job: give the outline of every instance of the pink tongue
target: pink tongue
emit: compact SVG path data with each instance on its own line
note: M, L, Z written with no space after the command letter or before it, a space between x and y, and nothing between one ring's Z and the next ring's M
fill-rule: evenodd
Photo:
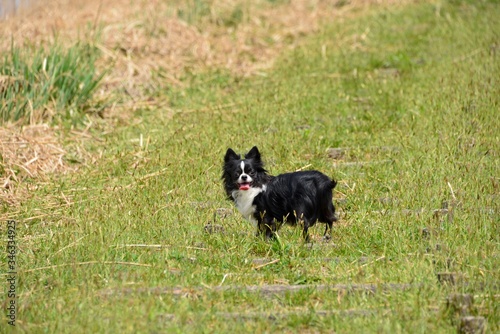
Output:
M248 190L250 189L250 185L248 184L240 184L240 185L239 189L242 190Z

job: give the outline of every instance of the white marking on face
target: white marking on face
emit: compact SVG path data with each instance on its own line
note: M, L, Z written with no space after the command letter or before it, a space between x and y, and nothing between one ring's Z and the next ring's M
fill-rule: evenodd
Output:
M246 174L245 171L244 166L245 168L245 162L243 161L241 161L240 167L242 171L242 172L238 179L238 183L251 183L253 180L250 175ZM246 178L243 178L243 176L246 176Z

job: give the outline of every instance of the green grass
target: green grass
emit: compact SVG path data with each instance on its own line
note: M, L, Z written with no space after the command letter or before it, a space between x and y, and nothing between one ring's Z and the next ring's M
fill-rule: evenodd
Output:
M500 222L499 216L500 78L500 7L493 2L451 2L440 5L421 4L398 11L380 12L327 27L293 52L286 53L266 75L243 80L218 71L185 78L188 88L161 87L150 94L167 95L176 114L153 108L137 111L135 125L117 129L92 149L104 157L97 165L83 167L78 174L60 177L38 187L16 212L5 213L18 221L18 332L239 332L312 332L455 333L459 318L445 306L451 293L472 293L475 301L470 314L486 317L489 333L500 331L498 303ZM332 244L319 241L324 226L312 228L314 245L305 245L298 229L283 227L276 242L261 241L225 198L220 181L222 157L228 146L242 152L254 146L258 145L270 171L275 174L301 168L318 169L340 181L334 197L342 218L334 229ZM380 284L385 283L411 284L407 289L370 292L323 291L312 288L267 297L240 287L270 284L332 285L337 284ZM454 272L462 280L455 285L438 283L437 273ZM344 156L334 161L328 156L327 148L346 147ZM224 233L207 234L204 229L207 222L223 225ZM183 293L154 293L153 287L183 287ZM227 218L215 214L220 207L230 209ZM291 313L273 321L264 314ZM434 213L445 204L453 214ZM322 317L318 311L340 312ZM138 247L133 244L159 245L163 247ZM262 315L244 320L250 313ZM359 315L345 315L347 309ZM218 286L234 288L221 291Z
M86 112L95 112L97 107L91 103L93 95L104 74L96 74L95 63L98 53L96 48L79 42L65 50L60 46L56 44L46 47L25 47L21 48L13 45L9 53L4 54L0 62L0 78L4 80L0 81L0 109L1 113L0 124L10 121L20 121L25 124L44 121L67 121L79 124Z

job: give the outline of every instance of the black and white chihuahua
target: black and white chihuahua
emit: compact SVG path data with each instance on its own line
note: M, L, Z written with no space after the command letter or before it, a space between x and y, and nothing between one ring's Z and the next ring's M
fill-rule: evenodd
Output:
M332 202L332 191L336 185L335 181L319 171L302 171L282 174L277 176L270 176L265 169L258 148L254 146L248 153L244 155L244 160L229 147L225 155L222 178L228 198L234 201L237 208L243 216L255 226L258 234L262 233L270 239L284 222L295 226L299 221L303 226L303 237L309 241L308 229L318 221L325 223L326 227L324 235L324 239L330 239L333 222L337 220L335 213L335 208Z

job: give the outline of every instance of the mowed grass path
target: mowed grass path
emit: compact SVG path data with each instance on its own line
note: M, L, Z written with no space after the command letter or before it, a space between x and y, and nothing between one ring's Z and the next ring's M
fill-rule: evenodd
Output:
M466 313L485 318L490 332L499 332L500 140L500 5L486 1L448 1L439 5L422 4L395 11L376 12L355 20L333 23L293 52L285 52L272 71L244 80L219 71L183 78L187 88L162 87L149 93L169 98L172 110L145 109L137 112L133 125L117 129L92 148L101 159L72 176L56 177L40 186L12 217L18 221L18 331L31 333L130 332L144 333L233 332L444 333L455 333L460 317L446 303L452 293L472 293L475 303ZM330 243L321 242L322 226L312 228L314 243L305 245L298 229L283 227L276 242L260 240L224 197L220 181L222 157L228 146L242 152L257 144L272 174L302 169L318 169L338 180L334 201L341 215ZM438 282L443 272L453 276L454 282ZM205 225L222 226L223 230L207 233ZM0 331L9 329L4 319Z

